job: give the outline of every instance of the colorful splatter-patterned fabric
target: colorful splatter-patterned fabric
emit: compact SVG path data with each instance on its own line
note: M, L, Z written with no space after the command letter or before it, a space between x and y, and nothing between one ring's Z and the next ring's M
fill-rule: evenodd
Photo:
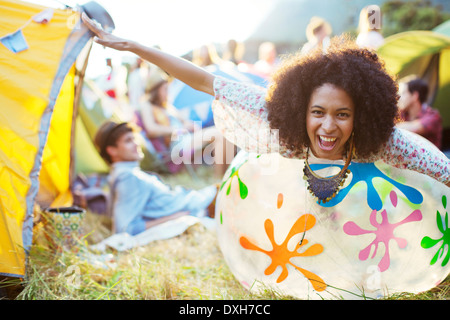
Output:
M214 115L215 125L227 139L242 149L248 152L261 154L266 153L279 152L283 157L304 159L306 150L291 150L281 143L279 145L277 133L270 129L270 125L267 119L268 114L265 105L266 89L252 85L236 82L216 76L214 83L215 99L212 106ZM378 154L367 159L357 159L357 162L373 162L380 160L397 168L408 169L430 176L441 182L446 183L450 182L450 160L438 149L424 139L407 131L398 128L394 128L392 135Z

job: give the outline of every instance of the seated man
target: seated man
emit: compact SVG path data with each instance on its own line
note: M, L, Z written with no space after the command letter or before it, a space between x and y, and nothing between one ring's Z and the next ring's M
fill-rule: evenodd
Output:
M144 157L140 147L136 142L134 129L130 123L116 123L108 120L99 129L95 138L95 143L102 157L111 167L108 183L111 191L111 205L114 233L126 232L134 236L155 225L187 214L199 216L206 214L208 207L212 204L217 192L216 186L211 186L198 190L188 190L178 187L172 189L163 183L157 176L146 173L140 169L139 162Z
M424 137L436 145L440 150L442 145L442 119L438 110L431 108L426 102L428 91L428 86L422 79L414 79L400 85L400 92L399 107L402 121L396 125L399 127L414 132Z

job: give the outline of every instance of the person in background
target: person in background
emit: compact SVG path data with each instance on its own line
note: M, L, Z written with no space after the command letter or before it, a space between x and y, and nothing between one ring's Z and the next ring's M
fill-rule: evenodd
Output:
M231 39L227 41L227 42L222 58L224 61L228 61L232 63L233 63L233 65L237 66L242 62L242 58L245 50L244 46L245 45L233 39Z
M312 50L318 47L324 50L328 47L330 41L330 37L332 33L332 28L330 24L325 20L323 18L314 16L310 20L309 24L307 26L306 31L306 35L308 42L302 47L301 52L302 54L306 54Z
M276 46L271 42L264 42L259 45L258 56L259 60L255 62L254 67L254 71L259 75L267 79L274 72L277 67L279 63L277 57L277 53Z
M384 43L384 38L381 33L381 12L377 6L370 6L363 8L360 12L359 22L358 29L358 35L356 39L356 43L359 47L363 47L375 50L379 47Z
M143 129L147 136L151 141L156 151L163 153L170 153L174 159L180 155L185 159L188 157L183 152L188 152L190 158L198 159L209 143L214 148L214 170L215 174L218 178L222 177L226 170L227 166L226 154L232 150L232 145L226 141L217 129L213 126L211 127L201 128L201 125L183 117L179 110L168 101L169 78L166 73L155 67L150 70L146 86L147 95L145 100L141 102L140 110L137 114L137 123ZM168 165L171 172L176 172L179 167L171 161Z
M108 96L112 98L116 98L117 97L116 88L116 73L113 66L111 58L106 58L106 65L108 69L108 72L104 75L100 76L98 80L97 79L97 83L100 89L104 91Z
M147 75L148 68L144 68L144 62L141 58L137 58L135 62L131 67L127 81L129 103L132 108L132 111L135 112L139 110L141 101L145 93L145 86Z
M222 60L218 54L216 49L214 45L212 44L208 44L210 45L203 45L197 48L193 51L193 55L192 62L197 65L201 67L206 67L212 65L218 65L222 63Z
M429 89L427 84L423 79L416 78L403 83L400 83L399 88L400 95L399 106L401 122L397 123L397 127L411 131L424 137L436 145L440 150L442 146L442 119L438 110L434 109L426 103Z
M110 190L110 208L113 221L113 232L118 233L126 232L134 236L158 224L190 214L196 216L213 216L211 206L217 193L217 187L213 185L199 190L188 190L179 186L171 188L162 182L158 176L142 171L139 166L139 162L143 159L143 153L135 137L136 130L132 123L126 122L117 123L112 121L105 121L97 132L94 141L102 158L109 164L111 169L108 178L108 183Z

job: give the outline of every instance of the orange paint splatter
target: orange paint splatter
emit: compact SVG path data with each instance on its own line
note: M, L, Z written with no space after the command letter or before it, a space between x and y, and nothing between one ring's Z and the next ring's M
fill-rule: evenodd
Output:
M281 193L278 194L277 203L277 208L280 209L283 203L283 194Z
M296 257L314 256L323 252L323 246L319 244L314 244L301 253L298 252L299 249L307 244L309 240L305 239L300 243L298 243L293 251L289 251L287 247L289 241L294 235L305 232L310 229L315 225L316 221L315 217L310 214L304 214L295 222L283 243L279 246L274 239L274 227L273 223L269 218L265 221L264 225L266 233L272 245L273 249L269 251L262 249L253 243L244 236L240 238L240 244L244 249L259 251L268 255L272 260L271 264L266 269L264 273L266 275L272 274L279 265L282 269L282 271L276 282L279 283L283 281L288 277L287 265L290 265L299 271L309 280L316 291L321 291L325 290L327 286L321 278L315 274L309 271L299 267L290 262L290 259Z

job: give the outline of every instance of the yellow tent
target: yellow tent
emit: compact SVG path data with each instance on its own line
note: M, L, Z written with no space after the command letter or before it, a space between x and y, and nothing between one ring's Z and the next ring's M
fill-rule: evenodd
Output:
M71 162L71 146L73 142L74 108L76 97L76 82L83 78L78 75L85 65L91 44L92 33L80 22L80 12L84 8L62 10L14 0L0 0L0 113L0 275L19 277L24 277L26 254L32 240L33 216L34 203L38 200L53 205L71 204L70 177L73 166Z

